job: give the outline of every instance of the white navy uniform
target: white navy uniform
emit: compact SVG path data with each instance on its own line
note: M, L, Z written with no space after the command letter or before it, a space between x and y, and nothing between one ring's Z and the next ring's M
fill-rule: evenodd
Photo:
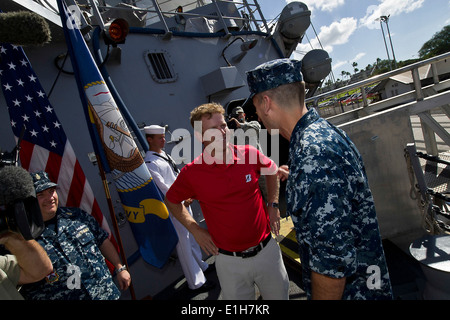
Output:
M200 287L206 282L206 278L203 272L208 268L208 264L202 260L202 253L200 247L191 233L175 218L170 215L174 226L177 232L179 240L176 248L179 260L190 289L196 289ZM165 195L176 178L177 174L175 170L176 166L172 158L163 151L163 152L159 154L153 151L147 151L144 159L156 184L163 194ZM192 215L191 207L187 207L188 211ZM172 161L173 165L169 162Z

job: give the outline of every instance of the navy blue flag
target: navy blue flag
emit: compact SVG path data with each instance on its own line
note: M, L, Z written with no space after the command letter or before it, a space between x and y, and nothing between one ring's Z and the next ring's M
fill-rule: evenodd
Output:
M162 268L170 256L178 241L178 237L168 213L160 192L157 188L120 111L94 60L86 44L77 24L76 13L69 13L63 0L58 0L58 5L67 44L78 86L80 95L88 122L93 143L102 165L106 172L110 172L115 179L115 185L135 238L139 246L139 251L144 260L151 265Z

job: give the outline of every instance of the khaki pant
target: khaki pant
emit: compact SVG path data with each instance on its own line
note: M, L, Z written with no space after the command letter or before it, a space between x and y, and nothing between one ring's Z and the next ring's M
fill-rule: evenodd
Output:
M216 258L216 269L222 290L222 295L224 300L255 300L255 284L257 285L264 300L288 300L289 296L289 280L282 258L280 248L276 241L272 238L266 246L255 257L244 258L231 256L220 253Z

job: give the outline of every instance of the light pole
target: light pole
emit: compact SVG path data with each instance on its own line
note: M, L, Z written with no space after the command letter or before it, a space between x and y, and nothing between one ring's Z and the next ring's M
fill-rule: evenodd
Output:
M393 57L394 63L394 67L397 68L397 65L394 51L391 37L389 27L388 22L390 15L386 16L381 16L380 19L380 25L381 23L381 22L385 22L387 29L390 42L391 49ZM384 30L383 32L383 38L384 36ZM383 28L382 29L383 31Z
M377 18L376 21L380 20L380 25L382 32L384 42L385 46L388 59L390 68L390 70L392 70L392 66L390 58L388 49L386 40L383 27L382 25L382 21L383 21L381 17L379 18Z

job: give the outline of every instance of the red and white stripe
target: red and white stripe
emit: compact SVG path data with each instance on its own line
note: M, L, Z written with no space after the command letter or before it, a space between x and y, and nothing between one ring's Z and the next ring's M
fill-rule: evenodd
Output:
M78 207L90 214L97 220L103 229L109 233L111 241L113 240L109 226L101 211L93 192L76 157L71 145L69 141L66 142L64 153L62 157L57 154L39 146L24 140L21 143L20 158L22 167L29 172L46 171L52 181L58 184L58 197L60 206L66 207Z

